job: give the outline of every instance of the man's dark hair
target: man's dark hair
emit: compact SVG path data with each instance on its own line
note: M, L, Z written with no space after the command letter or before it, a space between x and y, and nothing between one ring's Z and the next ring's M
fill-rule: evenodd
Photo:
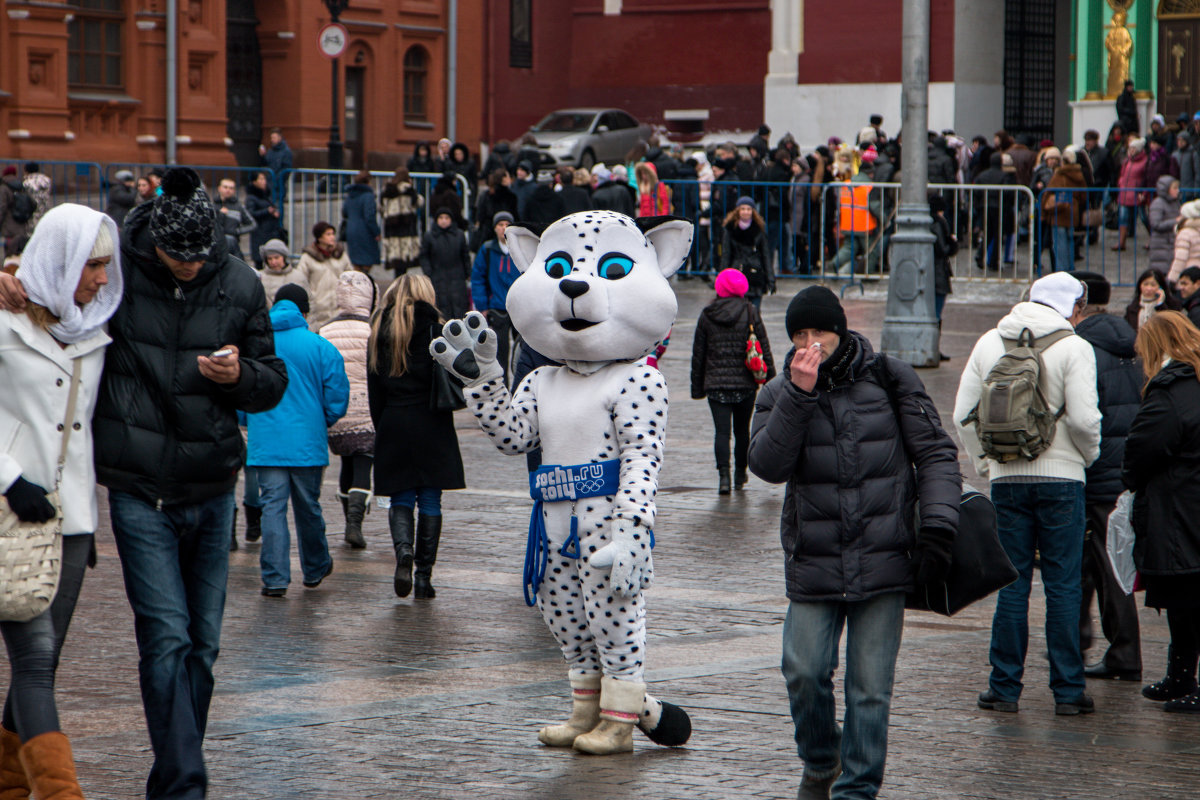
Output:
M1180 277L1187 277L1190 281L1200 283L1200 266L1193 265L1187 267L1181 272Z

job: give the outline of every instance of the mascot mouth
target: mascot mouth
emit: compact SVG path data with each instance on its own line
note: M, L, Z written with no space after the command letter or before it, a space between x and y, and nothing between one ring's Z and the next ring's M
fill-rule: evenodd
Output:
M560 322L561 327L568 331L573 332L581 331L599 323L579 318L570 318Z

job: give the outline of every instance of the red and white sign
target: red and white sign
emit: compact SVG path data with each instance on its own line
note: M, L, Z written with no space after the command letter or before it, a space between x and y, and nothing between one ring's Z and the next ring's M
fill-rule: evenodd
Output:
M339 23L329 23L321 28L318 35L318 45L322 54L331 59L336 59L344 53L348 44L348 30Z

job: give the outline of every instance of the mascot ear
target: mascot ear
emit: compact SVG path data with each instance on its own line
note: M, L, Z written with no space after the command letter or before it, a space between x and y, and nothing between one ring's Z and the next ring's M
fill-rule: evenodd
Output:
M527 228L511 225L505 230L506 242L509 248L511 257L519 272L524 273L535 259L540 240L539 236Z
M656 251L660 270L665 277L670 277L683 265L691 248L694 230L693 222L676 218L664 218L667 219L643 232Z

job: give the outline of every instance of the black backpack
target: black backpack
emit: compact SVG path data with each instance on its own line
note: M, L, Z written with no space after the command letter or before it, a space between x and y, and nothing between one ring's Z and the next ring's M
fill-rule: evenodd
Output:
M13 187L14 196L9 208L9 213L13 220L20 224L25 224L32 218L37 209L36 201L33 198L23 187Z

